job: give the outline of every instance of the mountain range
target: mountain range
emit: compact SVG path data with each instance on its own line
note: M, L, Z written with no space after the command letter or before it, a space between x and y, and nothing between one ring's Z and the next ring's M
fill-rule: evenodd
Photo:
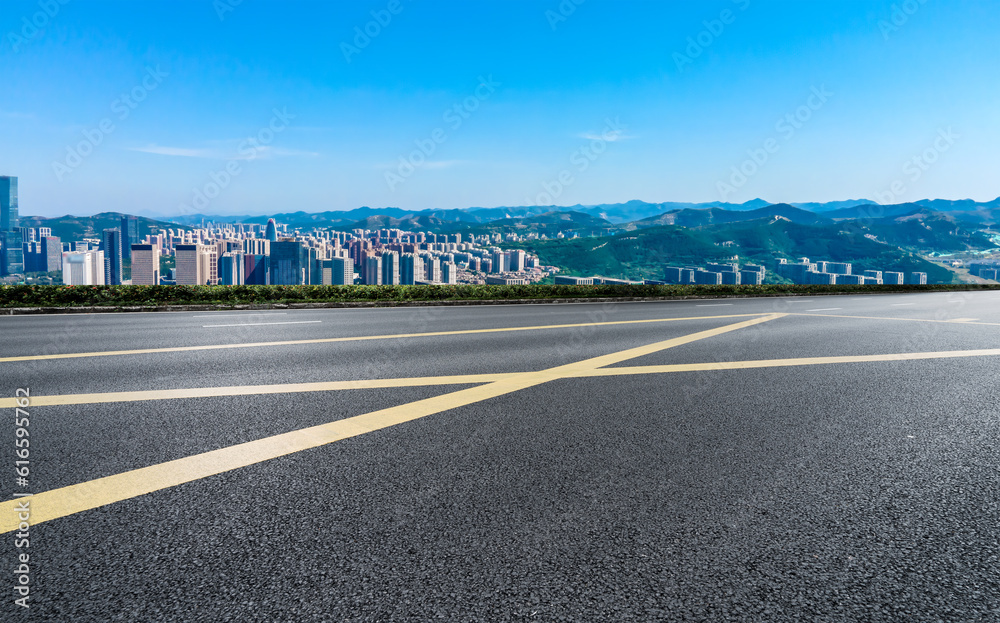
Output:
M578 212L607 221L617 226L656 217L676 211L716 209L731 212L750 212L775 205L762 199L755 199L741 204L719 202L699 203L682 203L676 202L652 203L635 200L619 204L577 205L571 206L530 206L412 211L394 207L380 208L362 207L345 211L330 211L317 213L299 212L272 214L276 221L294 227L344 227L374 216L390 217L402 221L412 218L424 217L457 223L484 223L507 219L528 218L554 212ZM917 205L941 212L962 212L975 220L977 213L988 212L991 216L1000 206L1000 198L989 202L976 202L972 200L951 201L938 199L917 201L907 205ZM830 218L849 218L836 213L868 206L877 213L878 203L865 199L821 203L801 203L783 204ZM180 224L198 226L211 222L224 223L264 224L270 216L234 215L211 215L193 214L160 219Z
M395 208L368 208L318 213L295 212L274 215L275 220L293 229L332 228L344 230L389 228L437 233L472 235L518 233L544 235L548 240L529 241L520 245L540 255L543 263L556 265L573 274L597 273L607 276L656 278L664 263L693 263L735 255L760 261L781 257L809 256L837 261L851 261L876 270L921 271L931 273L937 281L950 281L954 276L947 269L923 260L920 256L985 251L1000 252L989 229L1000 223L1000 199L990 202L929 200L893 205L879 205L863 200L806 204L770 204L759 199L742 204L631 203L570 207L540 206L411 211ZM47 226L64 241L99 236L103 228L119 226L121 213L104 213L88 217L22 217L22 224L32 227ZM165 228L182 229L213 223L265 224L269 217L188 215L165 221L139 217L140 236Z

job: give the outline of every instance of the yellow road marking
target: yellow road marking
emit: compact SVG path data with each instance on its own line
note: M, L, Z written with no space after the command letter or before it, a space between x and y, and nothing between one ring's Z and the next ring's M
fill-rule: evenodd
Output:
M31 407L63 405L96 404L198 398L335 391L362 389L396 388L488 383L499 381L518 373L429 377L362 380L246 386L211 387L67 395L33 396L29 399ZM15 397L0 398L0 409L17 407Z
M511 375L488 384L321 425L270 437L41 493L28 498L0 503L0 534L18 529L16 506L26 499L30 501L30 517L32 526L41 523L291 454L508 394L568 376L576 376L587 370L620 362L780 318L784 314L773 314L767 316L545 370Z
M763 316L767 313L746 314L637 320L554 325L449 331L407 334L361 336L296 340L268 342L157 348L116 351L101 351L97 352L18 356L0 358L0 363L113 356L151 354L231 349L321 344L361 341L435 337L514 332L609 326L631 325L715 319L727 319Z
M593 377L674 373L685 372L732 370L763 368L879 362L887 362L1000 356L1000 349L985 349L981 350L951 351L851 356L838 356L805 358L702 363L610 368L591 370L581 373L579 377Z
M31 396L31 407L113 403L274 394L287 394L361 389L419 387L491 383L516 377L526 373L490 374L386 379L248 386L215 387L69 395ZM985 357L1000 356L1000 349L973 350L799 358L642 366L611 368L585 368L575 371L566 369L559 378L580 378L674 373L840 364ZM15 398L2 398L0 402L0 409L16 407ZM635 357L651 353L642 352Z
M798 313L789 313L788 316L801 316L831 318L861 319L870 320L884 320L914 322L934 323L945 324L953 324L957 323L984 326L1000 326L1000 323L972 322L976 319L951 319L947 320L943 319L903 318L859 316L845 315Z

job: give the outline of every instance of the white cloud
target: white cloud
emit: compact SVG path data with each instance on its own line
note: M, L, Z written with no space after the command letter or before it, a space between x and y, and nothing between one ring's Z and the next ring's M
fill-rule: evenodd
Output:
M150 145L143 147L128 148L131 151L175 157L180 157L225 160L246 160L265 159L285 157L318 157L320 153L259 145L247 147L245 141L225 141L224 143L232 147L194 148L190 148ZM218 144L223 142L215 141L212 144Z
M160 155L180 157L201 158L216 158L220 157L214 150L171 147L165 146L149 145L145 147L130 148L129 150L139 152Z
M631 140L638 137L621 133L609 132L602 134L589 132L585 132L577 136L580 138L593 141L602 140L612 143L627 140Z

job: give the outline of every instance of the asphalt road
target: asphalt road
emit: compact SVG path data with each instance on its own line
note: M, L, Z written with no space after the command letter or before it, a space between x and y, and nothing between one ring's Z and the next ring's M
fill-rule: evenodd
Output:
M32 492L30 546L17 548L16 500L0 504L1 621L998 621L1000 609L1000 292L647 303L0 317L0 475L1 496ZM30 476L25 487L15 484L15 391L30 387ZM14 604L20 576L28 575L30 609ZM30 554L29 574L14 573L24 552Z

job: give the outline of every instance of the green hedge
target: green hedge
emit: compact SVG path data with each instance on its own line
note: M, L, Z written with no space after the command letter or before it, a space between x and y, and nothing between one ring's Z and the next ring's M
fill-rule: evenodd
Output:
M0 286L0 307L90 307L147 306L212 304L216 305L283 304L317 302L388 302L459 300L499 300L565 298L627 298L705 296L776 296L792 294L863 293L925 291L945 291L1000 289L1000 286L978 285L894 286L856 286L772 285L750 286L632 285L599 285L593 286L535 285L384 286L52 286L26 285Z

